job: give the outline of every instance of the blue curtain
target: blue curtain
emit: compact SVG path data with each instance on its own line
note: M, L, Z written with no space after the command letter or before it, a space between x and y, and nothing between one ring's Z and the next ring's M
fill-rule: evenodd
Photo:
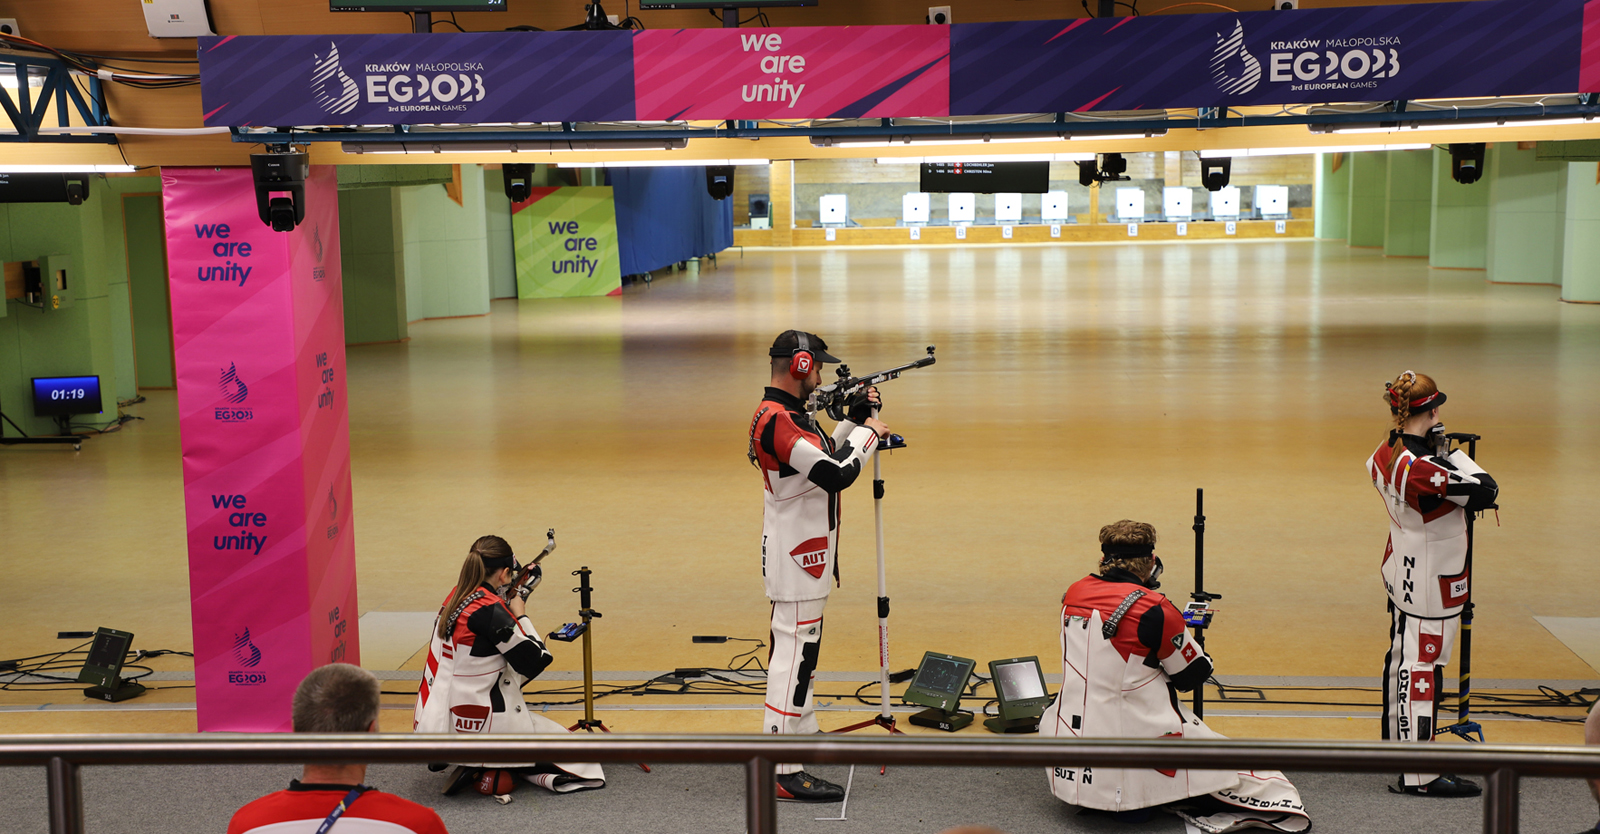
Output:
M707 193L704 167L607 168L607 177L614 190L621 273L625 275L645 273L678 262L722 251L732 245L732 197L718 202Z

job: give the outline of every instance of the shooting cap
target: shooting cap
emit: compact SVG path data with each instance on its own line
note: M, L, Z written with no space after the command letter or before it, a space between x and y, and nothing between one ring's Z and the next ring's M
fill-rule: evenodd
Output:
M841 363L839 359L826 352L827 345L824 340L814 334L796 330L786 330L777 337L769 351L769 356L775 358L790 358L798 351L803 349L811 353L815 361L821 363ZM802 337L806 345L802 349Z

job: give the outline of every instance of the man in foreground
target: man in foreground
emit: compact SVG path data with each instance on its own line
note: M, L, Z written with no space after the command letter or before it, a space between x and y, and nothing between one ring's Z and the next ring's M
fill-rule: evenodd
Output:
M292 780L288 788L255 800L237 811L229 823L228 834L314 834L331 830L341 834L446 834L446 828L437 813L426 807L363 785L367 764L305 764L301 779ZM371 673L349 664L332 664L313 670L298 686L293 699L292 722L295 733L345 733L378 732L379 683Z

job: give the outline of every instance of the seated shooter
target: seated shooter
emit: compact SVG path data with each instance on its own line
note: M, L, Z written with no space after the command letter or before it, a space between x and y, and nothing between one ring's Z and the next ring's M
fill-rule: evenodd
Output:
M1176 694L1203 685L1213 672L1211 660L1187 631L1180 612L1165 596L1155 592L1162 564L1154 552L1157 531L1149 524L1124 519L1100 529L1101 573L1075 582L1064 596L1061 616L1063 683L1058 697L1040 719L1040 736L1068 738L1118 737L1133 738L1222 739L1180 703ZM1053 794L1071 805L1119 813L1132 822L1144 816L1140 810L1157 808L1176 813L1200 830L1214 834L1252 827L1288 832L1307 831L1311 825L1296 788L1277 770L1211 771L1140 768L1095 768L1064 765L1047 770Z

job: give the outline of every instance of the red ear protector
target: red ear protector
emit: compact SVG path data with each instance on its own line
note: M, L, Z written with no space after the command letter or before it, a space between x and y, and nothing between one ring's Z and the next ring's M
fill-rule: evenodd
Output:
M814 357L810 351L808 336L804 333L797 333L797 347L791 355L791 359L788 370L790 377L799 380L804 380L810 375L814 367Z

